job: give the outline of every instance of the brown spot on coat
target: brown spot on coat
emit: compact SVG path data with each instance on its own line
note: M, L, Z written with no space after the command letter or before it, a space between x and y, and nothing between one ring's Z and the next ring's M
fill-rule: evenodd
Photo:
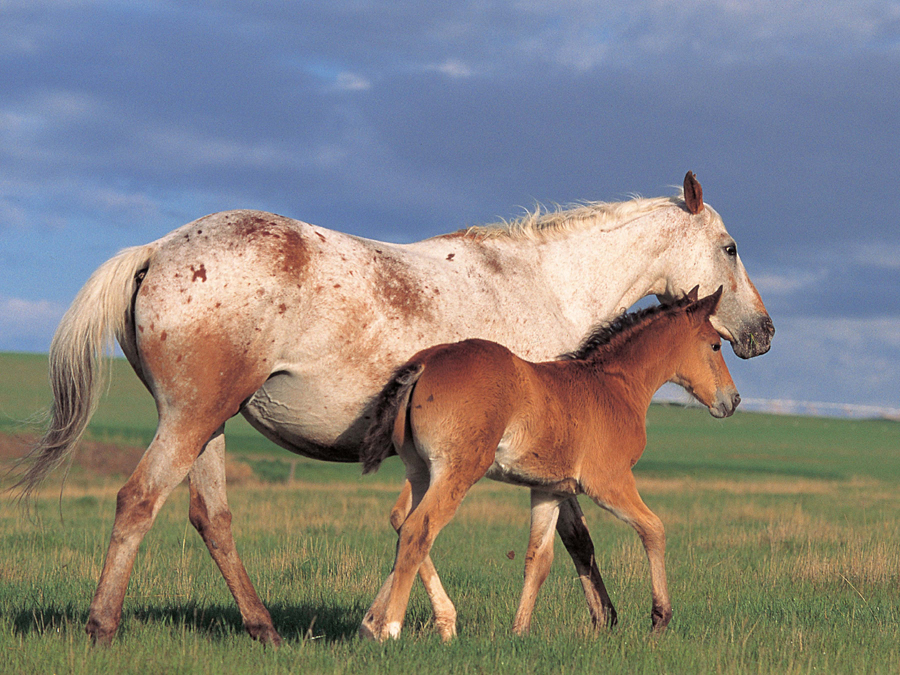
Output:
M203 282L207 282L207 273L204 264L200 263L198 268L196 270L193 265L190 268L193 274L192 282L196 282L198 278Z
M410 272L406 264L386 253L374 269L374 295L383 299L390 309L396 310L399 318L407 323L417 318L428 320L432 318L432 310L425 300L422 287L419 282Z
M480 250L483 256L487 268L497 274L503 274L503 267L500 256L496 250L492 248L481 248Z
M455 256L455 253L449 253L446 258L447 261L452 261Z

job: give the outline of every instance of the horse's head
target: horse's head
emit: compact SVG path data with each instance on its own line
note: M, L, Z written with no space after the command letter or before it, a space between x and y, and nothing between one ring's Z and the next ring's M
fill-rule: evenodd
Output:
M684 188L685 226L678 233L672 249L673 256L665 293L659 299L669 302L687 289L699 285L699 294L708 293L721 286L723 291L717 310L710 318L712 324L722 337L732 343L733 352L743 359L763 354L769 350L775 328L755 287L749 278L738 254L736 242L727 232L720 216L710 207L703 203L702 190L693 173L687 172Z
M682 386L708 408L712 416L722 418L732 415L741 400L724 360L721 348L721 339L711 320L724 292L721 286L711 295L697 301L697 290L696 286L688 295L690 302L676 319L686 323L686 335L674 360L675 376L672 381Z

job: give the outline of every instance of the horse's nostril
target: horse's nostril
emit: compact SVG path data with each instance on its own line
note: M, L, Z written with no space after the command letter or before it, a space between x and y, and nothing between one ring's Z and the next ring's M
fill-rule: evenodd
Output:
M737 408L741 401L741 397L739 393L735 393L732 398L733 408Z

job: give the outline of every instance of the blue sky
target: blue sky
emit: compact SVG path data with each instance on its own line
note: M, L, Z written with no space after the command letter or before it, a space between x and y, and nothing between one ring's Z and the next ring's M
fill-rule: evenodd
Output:
M0 5L0 350L45 351L60 315L92 270L122 247L146 242L206 213L233 208L258 208L364 236L401 243L518 214L532 205L671 194L689 168L698 174L706 200L721 213L775 321L777 332L770 354L750 361L728 361L743 396L900 406L900 2L692 1L581 2L577 0L455 3L381 2L161 2L4 0Z

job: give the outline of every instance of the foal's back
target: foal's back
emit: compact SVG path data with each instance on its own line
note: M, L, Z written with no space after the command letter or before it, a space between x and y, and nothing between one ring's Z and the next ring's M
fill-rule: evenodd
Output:
M628 397L619 377L607 377L602 368L580 361L557 361L533 363L521 359L504 346L486 340L472 339L425 349L408 362L418 373L409 384L406 401L398 401L392 426L394 444L414 443L419 452L429 457L436 469L445 464L458 468L458 456L464 453L476 470L485 471L488 478L530 487L552 484L561 492L578 492L573 478L579 476L586 445L608 457L608 462L625 455L621 469L630 468L632 449L639 454L645 441L643 415L632 415L620 405ZM614 446L606 441L616 438Z

